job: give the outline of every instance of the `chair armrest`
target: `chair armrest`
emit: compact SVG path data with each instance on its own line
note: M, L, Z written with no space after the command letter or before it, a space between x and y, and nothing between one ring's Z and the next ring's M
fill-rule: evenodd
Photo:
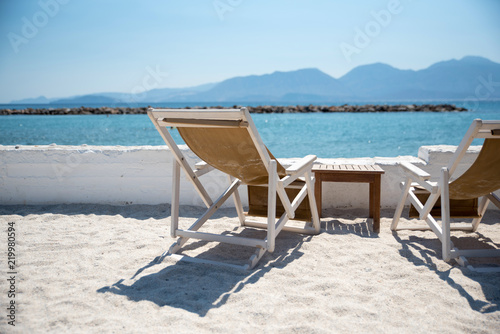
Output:
M431 179L431 175L418 167L408 162L402 162L401 161L400 166L404 169L405 173L410 174L416 179L423 180L423 181Z
M438 182L433 182L429 181L431 175L414 165L407 162L403 162L399 164L404 170L405 173L413 180L421 186L431 193L436 193L438 190Z
M307 170L312 168L312 165L317 158L315 155L308 155L290 166L286 169L286 173L289 175L302 174Z

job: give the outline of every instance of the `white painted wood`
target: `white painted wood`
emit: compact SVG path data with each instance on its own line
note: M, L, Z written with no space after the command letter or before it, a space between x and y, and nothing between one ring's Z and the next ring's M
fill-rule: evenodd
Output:
M452 245L450 237L450 211L449 188L449 170L444 166L441 170L440 187L441 185L441 204L442 226L442 236L441 240L442 244L442 256L444 261L449 261L451 257L451 253Z
M265 254L266 250L262 248L257 248L257 249L253 255L250 258L248 262L248 265L244 268L249 270L253 269L263 256Z
M480 132L477 134L476 134L475 138L480 138L484 139L493 138L498 138L498 135L494 135L489 131L487 132Z
M464 250L460 250L458 249L453 252L454 257L462 256L469 257L490 257L488 258L495 257L500 257L500 249L484 249Z
M307 155L307 156L298 161L289 167L286 168L286 172L291 175L296 174L304 174L306 171L311 169L313 164L317 158L315 155Z
M233 198L238 217L240 222L240 226L244 226L245 224L245 215L239 192L239 188L233 192ZM236 179L228 174L228 178L230 182L232 182Z
M396 230L405 204L412 184L412 180L410 176L407 176L406 181L402 184L404 187L402 194L395 211L391 225L391 230Z
M193 172L199 179L199 177L208 173L215 170L215 168L203 161L196 163L195 166L196 170L193 170Z
M212 201L210 197L198 178L193 172L179 148L166 128L160 127L157 122L157 121L149 111L148 115L165 142L172 152L174 156L177 161L182 167L187 176L188 180L192 183L207 207L212 206Z
M176 238L176 231L178 227L179 211L180 179L180 166L177 161L173 161L172 186L172 192L171 215L171 229L170 234L172 238Z
M460 161L464 156L468 148L471 144L475 136L480 130L480 128L483 123L481 119L475 119L472 123L459 145L457 149L448 163L448 167L449 175L453 175Z
M425 220L425 221L428 225L433 231L440 240L442 240L443 236L442 225L441 227L433 217L429 215Z
M237 188L241 184L241 180L235 180L230 186L212 205L193 225L189 227L188 231L197 231L220 207L227 199ZM188 241L188 237L181 237L175 245L174 249L177 251ZM178 231L177 229L177 234L179 234Z
M320 232L320 220L318 211L314 208L317 208L317 205L315 197L315 191L314 187L315 183L315 177L314 179L313 174L310 170L305 173L305 180L308 193L309 204L312 209L311 211L312 215L312 225L315 232L318 233Z
M495 129L499 129L500 121L498 120L481 120L482 125L482 129L485 130L489 131Z
M424 219L428 216L435 204L439 198L440 194L438 193L432 193L434 194L430 194L430 195L426 202L424 207L423 207L419 213L420 213L420 219Z
M298 185L293 185L292 183L297 180L301 180L305 182L305 178L306 179L304 176L306 172L307 171L303 171L304 174L294 174L288 175L282 178L280 181L285 188L290 189L300 189L302 188L300 184Z
M204 175L209 173L210 172L215 170L216 169L210 166L207 168L206 168L199 170L195 170L193 171L194 175L198 178Z
M493 134L492 130L496 130L500 129L500 121L483 121L476 118L472 123L446 167L442 168L438 184L433 184L427 180L422 180L430 178L428 174L407 163L402 164L407 177L402 196L395 213L391 229L396 229L406 198L409 198L412 203L419 213L420 219L424 219L428 225L438 237L442 244L442 256L445 261L455 259L460 265L469 267L473 269L467 262L466 256L484 257L489 256L496 257L500 255L500 251L496 250L475 250L459 249L455 248L451 240L451 230L459 229L473 232L477 230L479 223L487 208L490 201L500 208L500 200L498 196L494 194L490 194L482 198L479 205L478 212L480 217L472 220L472 224L465 224L465 226L451 226L449 189L450 179L462 159L465 155L474 138L499 138L499 134ZM413 179L427 189L435 190L429 197L424 205L418 199L415 194L418 190L408 184ZM441 225L429 214L439 195L441 196ZM421 226L409 228L418 230Z
M285 211L291 220L295 217L295 212L293 209L290 201L287 194L286 195L285 187L281 181L277 181L276 190L282 204L285 210Z
M299 186L290 186L290 184L294 182L298 178L298 174L294 175L288 175L284 177L280 180L282 183L284 187L289 188L302 188Z
M422 170L416 166L410 163L406 162L401 162L400 165L403 169L406 175L412 177L412 182L413 182L421 186L431 193L438 193L438 183L427 180L432 176L426 172Z
M408 198L410 202L415 208L419 213L423 211L424 206L416 196L414 192L412 191L411 190L408 194Z
M163 256L168 256L172 254L174 254L181 249L183 245L188 239L186 238L179 237L176 242L171 245L167 252L162 255Z
M285 225L283 226L282 230L285 231L304 234L313 235L318 234L318 232L315 228L310 226L310 223L303 223L304 227L300 227ZM250 219L247 218L245 222L245 226L264 229L267 229L267 223L265 223L257 221Z
M461 256L459 256L455 258L455 260L460 266L465 267L473 267L471 266L470 266L468 261L465 257ZM457 250L455 249L451 251L454 252L452 251Z
M242 120L227 120L211 119L207 120L203 119L197 119L175 118L158 118L158 125L166 127L191 127L196 128L201 126L209 128L238 128L247 127L248 123Z
M194 119L217 120L239 120L245 117L243 112L239 109L149 109L148 114L150 113L156 120L166 118L173 118Z
M405 226L395 230L414 230L419 231L432 230L428 222L428 224L426 225L415 225ZM453 231L472 231L472 228L469 223L465 224L455 224L450 226L450 230Z
M276 160L271 160L269 164L268 191L268 195L267 228L267 249L269 252L273 252L275 247L276 231L275 225L276 207L276 188L278 176L277 175L277 164Z
M196 170L203 170L203 169L211 167L209 164L204 161L200 161L200 162L195 163L195 166Z
M275 234L278 235L284 227L286 223L287 223L289 219L286 213L286 212L282 214L282 215L278 220L275 225Z
M246 108L239 110L217 110L149 109L148 115L175 157L173 192L173 212L171 232L180 238L170 248L167 255L171 255L180 250L187 241L191 238L209 241L222 242L257 248L256 252L250 259L245 268L253 268L266 251L274 251L276 238L282 229L297 232L315 234L319 233L319 219L314 198L314 179L310 170L317 156L311 155L306 157L289 167L283 180L279 180L277 172L277 160L272 160ZM199 232L199 229L232 194L241 226L253 226L245 220L241 200L237 190L242 181L229 178L232 182L228 189L213 203L198 177L214 169L202 162L196 165L193 171L189 165L166 128L171 126L176 127L211 127L226 128L235 127L246 128L269 175L268 190L268 215L266 224L261 223L267 230L267 237L263 240ZM206 212L187 230L178 229L180 168L184 170L188 178L208 208ZM294 218L296 210L308 193L313 217L312 226L301 228L285 225L289 220ZM299 193L291 203L285 191L285 187L297 179L304 179L306 184ZM276 201L278 195L285 209L285 213L276 222Z
M270 160L271 160L266 147L263 142L251 117L249 112L248 112L247 108L242 108L241 111L243 118L248 124L247 130L248 130L250 136L255 143L255 147L258 152L261 159L264 165L269 173L269 164Z
M266 247L266 243L264 240L240 237L229 235L223 235L203 232L188 230L177 230L177 234L182 237L208 241L221 242L238 245L252 247Z
M422 180L414 180L417 182L411 182L416 184L415 188L416 186L415 192L421 191L422 190L418 190L418 186L422 187L428 192L432 194L435 194L439 192L439 186L437 182L428 181Z
M417 179L423 180L427 180L431 178L431 175L414 165L408 162L404 161L400 163L400 166L405 170L406 174L408 174L412 175L414 180L419 180Z
M208 220L237 189L242 182L236 178L231 185L226 189L212 205L188 230L196 231Z
M293 200L291 205L292 207L292 209L295 213L295 211L299 206L305 198L307 194L307 183L299 192Z

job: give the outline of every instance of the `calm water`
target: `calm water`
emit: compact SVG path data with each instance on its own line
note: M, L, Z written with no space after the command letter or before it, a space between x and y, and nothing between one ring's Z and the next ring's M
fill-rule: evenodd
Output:
M417 155L419 146L440 144L457 145L474 118L489 119L500 119L500 102L481 101L475 104L455 102L456 106L475 107L468 112L432 113L403 112L399 113L344 113L292 114L251 114L265 143L275 156L283 158L301 157L308 154L314 154L321 158L382 157L394 157L400 155ZM120 145L124 146L147 145L165 145L147 115L71 115L59 116L14 115L0 117L0 145L44 145L54 143L60 145ZM177 134L176 141L182 143Z

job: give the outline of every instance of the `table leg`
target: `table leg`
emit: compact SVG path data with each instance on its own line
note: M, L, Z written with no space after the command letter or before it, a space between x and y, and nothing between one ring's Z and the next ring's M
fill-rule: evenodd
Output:
M374 175L374 180L370 184L369 214L372 219L373 217L373 231L377 233L380 231L380 212L381 190L381 175Z

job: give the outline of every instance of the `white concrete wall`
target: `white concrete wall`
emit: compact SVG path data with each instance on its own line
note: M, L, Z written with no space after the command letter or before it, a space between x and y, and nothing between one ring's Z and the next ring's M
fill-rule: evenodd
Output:
M171 203L172 156L166 146L149 146L131 147L109 146L0 146L0 204L48 204L71 203L92 203L122 205L133 204L152 204ZM442 166L446 165L455 147L445 146L430 146L420 148L418 157L335 159L325 159L319 158L317 162L342 164L347 163L370 164L379 164L385 171L382 180L382 208L395 208L400 196L399 184L404 177L397 163L404 160L414 163L431 172L439 171ZM324 183L323 188L323 208L368 208L368 185L351 183ZM224 189L228 182L227 177L219 172L212 172L200 178L214 200ZM199 206L203 205L191 184L183 177L181 184L181 204ZM477 155L479 148L474 146L467 155L465 164L470 164ZM185 146L180 147L190 163L194 164L196 160L194 154ZM295 159L278 159L284 164L292 163ZM247 202L246 190L241 192L243 203ZM234 205L231 200L226 205Z
M172 156L166 146L121 147L117 146L49 146L0 146L0 204L46 204L69 203L94 203L124 205L129 204L159 204L171 201ZM202 178L210 194L215 196L224 189L220 184L228 181L222 173L210 173ZM190 183L184 179L181 185L181 203L185 205L204 205ZM192 153L184 146L183 153L192 165L196 162Z

